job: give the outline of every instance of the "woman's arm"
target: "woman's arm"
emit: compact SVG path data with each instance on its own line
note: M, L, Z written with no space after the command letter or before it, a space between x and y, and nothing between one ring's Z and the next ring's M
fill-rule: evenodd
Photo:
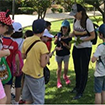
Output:
M90 32L90 36L82 40L84 42L85 41L89 41L94 39L95 37L95 32L93 31L94 32Z
M74 34L77 35L81 35L82 36L87 34L87 31L82 31L84 32L75 31L74 29Z

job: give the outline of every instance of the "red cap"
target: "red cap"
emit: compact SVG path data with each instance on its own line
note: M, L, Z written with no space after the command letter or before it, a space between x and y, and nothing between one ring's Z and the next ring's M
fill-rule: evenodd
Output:
M8 11L7 12L0 12L0 21L3 22L4 24L6 24L6 25L12 25L12 21L9 15L7 15L7 13ZM6 15L7 15L7 16Z

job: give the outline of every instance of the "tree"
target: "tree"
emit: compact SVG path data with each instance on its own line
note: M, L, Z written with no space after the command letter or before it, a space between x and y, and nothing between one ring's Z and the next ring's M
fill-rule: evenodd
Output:
M103 0L83 0L84 2L88 4L93 5L93 7L94 7L101 13L103 18L103 22L105 23L105 13L104 9L100 8L101 5L104 4L105 1Z
M27 2L29 2L31 6L32 7L33 7L35 11L36 11L38 15L38 19L44 19L46 14L47 8L51 7L51 3L53 3L51 1L53 0L27 0Z

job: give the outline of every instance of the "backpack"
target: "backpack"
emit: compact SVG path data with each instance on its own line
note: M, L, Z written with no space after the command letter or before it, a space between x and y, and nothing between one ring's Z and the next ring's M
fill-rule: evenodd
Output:
M13 76L20 76L22 73L23 62L22 55L20 50L18 50L17 53L13 55L12 64L12 70ZM16 62L16 54L18 55L19 59L19 73L17 75L17 70L18 68Z
M1 57L0 60L0 79L4 85L6 83L9 81L10 81L11 77L12 77L11 72L11 71L5 58L6 57Z
M98 37L96 36L98 36L97 29L99 26L97 24L93 23L95 34L95 38L92 40L91 41L94 46L97 42ZM86 28L86 24L88 17L85 21L85 28L87 32L88 36L90 36L90 34ZM74 22L75 24L76 20L75 18Z

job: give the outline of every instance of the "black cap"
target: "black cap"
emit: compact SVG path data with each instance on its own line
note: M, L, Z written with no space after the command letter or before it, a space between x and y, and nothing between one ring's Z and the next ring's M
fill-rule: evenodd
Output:
M34 34L42 33L45 29L46 23L43 19L36 19L38 20L34 20L32 26L32 27Z

